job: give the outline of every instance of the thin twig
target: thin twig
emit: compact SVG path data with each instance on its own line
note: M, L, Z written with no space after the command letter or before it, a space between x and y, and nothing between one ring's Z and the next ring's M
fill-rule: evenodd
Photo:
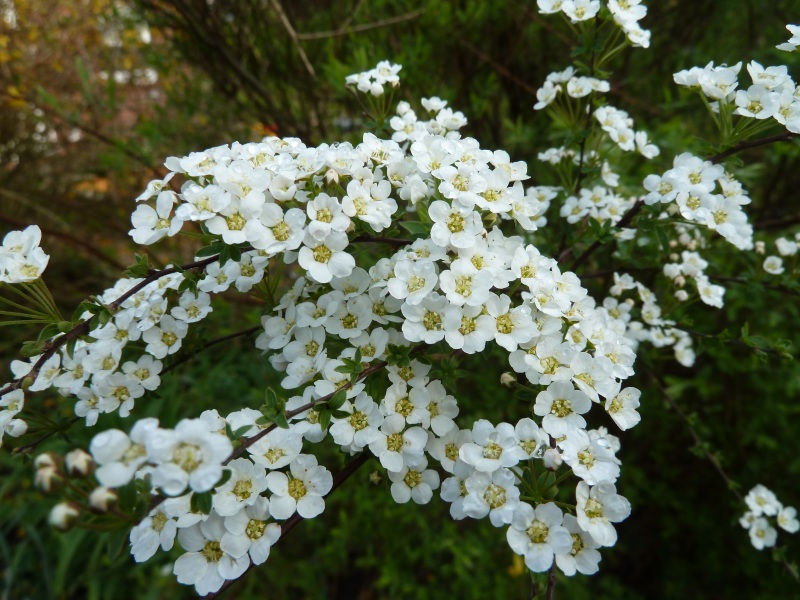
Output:
M620 228L626 227L641 209L645 202L639 198L634 204L615 225L615 227ZM574 261L570 267L570 271L574 271L580 266L602 245L598 239Z
M556 565L554 561L550 568L548 572L547 581L546 600L555 600L556 574Z
M788 141L798 136L798 134L787 131L760 139L745 141L740 143L724 151L709 158L708 160L715 164L720 162L732 155L742 151L769 144L784 141Z
M195 351L184 354L180 356L172 363L161 372L164 374L174 369L178 366L190 360L205 350L220 343L233 339L246 336L256 332L262 330L262 326L255 326L250 328L220 337L210 341Z
M491 66L497 73L513 82L530 94L536 96L537 89L516 75L511 72L503 65L497 62L491 57L480 50L462 38L459 40L460 44L481 60Z
M55 353L59 349L73 340L88 334L92 318L83 321L75 326L69 331L48 344L45 350L26 376L0 389L0 397L21 387L24 380L31 377L35 380L41 368ZM178 272L206 266L218 260L218 254L210 257L184 265L152 272L139 283L108 305L110 312L115 312L124 301L133 296L148 285L162 277Z
M271 5L278 15L283 25L296 48L301 59L307 71L313 80L317 80L317 75L300 42L298 35L287 16L281 5L279 0L270 0Z
M424 13L426 9L424 8L397 16L359 25L341 27L335 30L327 31L304 33L297 33L296 38L301 41L314 40L347 35L392 25L417 18Z

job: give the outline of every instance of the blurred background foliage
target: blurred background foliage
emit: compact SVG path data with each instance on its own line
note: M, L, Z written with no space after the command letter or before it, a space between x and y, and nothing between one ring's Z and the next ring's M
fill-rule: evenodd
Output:
M136 251L126 234L134 199L150 179L163 175L163 159L235 140L252 142L268 134L300 137L309 144L360 138L362 117L342 85L344 77L387 58L403 65L400 99L439 95L470 118L464 133L527 162L534 184L556 183L536 154L558 144L547 114L532 112L536 89L550 71L567 68L574 42L561 20L539 15L533 0L282 0L0 0L0 233L36 222L44 232L43 247L53 256L46 277L67 315L83 297L109 286ZM762 481L787 505L800 505L799 369L797 363L756 351L737 341L742 323L766 340L795 339L799 321L796 283L765 285L758 256L738 255L729 248L709 258L715 274L756 281L727 283L726 309L691 308L699 358L694 369L681 368L662 351L642 348L633 384L643 389L642 425L622 436L624 469L618 488L634 505L633 515L619 527L619 544L604 552L599 575L559 580L559 598L800 598L798 588L768 553L754 550L736 520L744 510L706 457L713 455L745 491ZM231 589L231 598L528 598L532 581L505 542L505 532L484 521L451 521L444 503L396 506L390 498L385 473L379 483L369 482L374 460L333 494L322 517L302 524L275 549L267 564ZM709 153L716 136L699 100L676 90L671 73L690 66L755 59L766 65L787 62L797 77L800 63L773 48L788 37L783 25L800 21L795 0L651 1L644 25L654 32L651 49L626 51L613 66L611 103L628 111L662 148L662 157L632 173L632 180L667 168L678 152ZM44 524L52 500L31 487L31 462L0 451L0 598L192 598L195 592L175 582L165 554L137 566L112 535L78 530L58 535ZM240 339L202 354L167 377L158 397L137 403L137 417L156 415L167 425L207 409L258 405L260 390L275 379L266 360L253 353L249 339ZM794 143L752 150L731 164L755 201L747 208L758 239L771 240L800 224L800 153ZM497 382L505 364L491 357L464 359L458 367L472 374L468 383L454 372L464 427L478 415L494 420L518 418L524 410ZM196 344L257 323L261 309L246 298L232 296L195 340ZM64 423L72 418L72 403L45 393L39 397L40 418ZM192 257L193 241L181 239L148 250L156 264ZM78 426L38 448L62 451L87 444L93 432ZM6 327L0 339L0 356L7 365L31 331ZM584 270L624 268L603 249ZM584 283L601 299L609 277L593 277ZM800 556L797 540L781 533L789 561ZM114 427L116 416L102 415L100 427ZM328 465L343 465L341 457L329 450ZM644 272L640 280L652 285L655 274ZM729 328L730 341L717 337Z

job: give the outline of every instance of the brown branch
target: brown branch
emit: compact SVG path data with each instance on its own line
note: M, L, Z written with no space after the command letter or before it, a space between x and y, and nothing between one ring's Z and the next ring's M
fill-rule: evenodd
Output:
M555 600L556 573L556 566L555 559L548 572L547 579L546 600Z
M511 72L503 65L497 62L492 58L462 38L459 40L460 44L481 60L491 66L497 73L513 82L530 94L536 96L537 89Z
M732 155L742 151L777 142L788 141L798 136L798 134L787 131L760 139L745 141L740 143L724 151L709 158L708 160L715 164L720 162Z
M118 270L123 270L125 267L114 259L108 256L98 249L84 240L65 232L40 226L42 233L46 235L66 240L75 246L82 249L89 255L113 267ZM0 220L14 226L26 226L30 224L27 221L4 214L0 213ZM0 191L0 193L7 193L4 191Z
M301 59L307 71L313 80L317 80L317 75L307 55L304 50L296 32L281 5L279 0L270 0L271 5L278 15L283 25L296 48Z
M364 24L348 27L346 21L344 26L335 30L327 31L304 33L297 33L296 38L303 41L310 40L315 40L352 34L392 25L417 18L427 10L423 8L394 17L384 19Z
M400 238L382 237L363 236L359 236L350 241L350 243L383 243L404 246L412 243L412 241Z
M52 357L57 350L73 340L88 334L90 325L92 319L90 318L78 324L66 333L47 345L45 350L26 376L0 389L0 397L21 387L23 381L30 377L35 379L44 363ZM113 314L123 302L137 293L151 283L164 276L178 272L206 266L218 260L218 254L214 256L180 266L151 272L145 279L108 305L108 308Z
M649 367L644 366L650 377L658 388L664 401L672 408L685 423L695 444L702 452L705 458L711 463L715 470L725 483L728 488L736 497L742 503L744 503L744 498L738 490L738 486L723 468L716 456L707 450L702 440L693 425L690 418L677 403L668 393L662 381Z
M166 175L166 171L161 169L156 166L146 157L130 149L127 145L120 141L112 138L93 128L82 123L78 120L62 114L43 103L34 102L20 95L10 93L4 90L3 95L13 100L27 103L35 106L45 114L62 122L79 129L88 135L104 143L117 149L130 158L134 160L154 173L161 179Z
M717 473L723 480L728 488L735 496L740 503L744 504L744 498L738 490L737 485L725 471L716 457L705 448L700 437L686 414L667 392L662 382L652 370L645 366L648 373L657 386L665 402L670 405L685 423L696 446L701 449L704 456L712 465ZM781 563L796 583L800 584L800 576L794 566L785 558L781 558Z
M164 369L162 370L161 374L164 374L174 369L178 366L192 359L200 353L213 346L235 338L247 336L257 331L262 330L262 326L255 326L250 328L223 336L222 336L210 341L195 351L184 354L178 357L174 362Z
M338 388L333 392L318 399L301 406L291 411L286 412L285 417L289 419L315 407L317 405L328 401L337 393L341 390L346 390L351 388L354 384L372 374L386 367L388 363L383 360L363 370L358 376L354 382L350 381ZM230 456L222 464L227 464L234 459L239 456L249 447L275 429L278 426L274 423L258 433L248 438L244 438L242 444L232 452Z
M627 226L641 209L644 205L644 201L639 198L634 204L613 227L622 228ZM575 260L570 267L570 271L574 271L580 266L602 245L600 241L596 241ZM567 250L571 252L571 248Z

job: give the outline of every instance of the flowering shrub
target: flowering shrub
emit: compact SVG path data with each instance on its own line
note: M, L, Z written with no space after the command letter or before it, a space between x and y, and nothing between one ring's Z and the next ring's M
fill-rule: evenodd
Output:
M468 119L438 97L424 98L416 111L407 101L392 104L401 66L385 62L345 81L379 131L364 134L361 143L308 146L298 139L271 137L255 143L234 143L166 160L167 176L151 183L137 199L130 236L144 246L183 233L200 238L193 262L156 269L143 254L115 285L82 303L71 320L62 318L40 276L47 263L37 227L6 235L0 255L1 280L34 309L4 298L13 319L45 324L39 338L24 348L30 359L12 362L13 381L0 389L0 439L25 435L31 394L52 388L73 401L76 419L93 428L110 412L132 420L127 429L99 428L86 450L37 456L35 481L46 492L65 486L66 500L52 507L50 522L59 528L92 523L97 512L129 535L131 555L139 563L180 545L172 573L200 595L214 594L269 558L271 548L301 520L322 515L328 495L370 458L386 472L394 502L427 504L437 491L455 520L488 518L532 573L551 572L546 584L552 592L556 567L566 576L594 574L633 507L622 494L618 433L639 425L640 390L627 384L642 348L664 349L684 368L696 364L692 335L680 318L694 301L720 310L726 291L710 268L710 250L763 253L745 210L751 199L724 159L752 146L790 138L800 128L800 97L786 67L747 66L754 85L737 91L739 66L692 68L674 75L676 83L698 90L720 132L720 152L703 157L681 151L666 172L656 168L641 182L628 175L637 161L656 159L661 150L624 110L609 105L607 63L627 46L647 48L650 34L638 24L647 11L638 1L538 0L541 13L563 13L589 60L546 77L533 108L551 113L566 143L538 154L562 181L559 187L531 183L527 165L460 133ZM172 367L193 356L192 331L234 292L256 297L264 306L260 322L236 335L258 334L254 344L280 376L280 389L266 388L258 405L226 402L173 424L135 416ZM520 398L510 423L462 415L454 383L440 366L482 352L502 354L508 370L498 375L501 393ZM766 516L790 533L798 530L795 514L760 485L744 499L750 510L742 519L756 548L772 547L776 536ZM612 285L597 298L583 285L580 273L602 245L616 248ZM797 252L797 241L780 237L762 270L777 276ZM351 459L336 475L315 454L317 443L335 447ZM746 332L741 343L760 351L787 354L784 346L766 347ZM750 140L776 124L787 130L769 138ZM649 270L659 274L649 286L632 274ZM670 262L641 263L664 250Z

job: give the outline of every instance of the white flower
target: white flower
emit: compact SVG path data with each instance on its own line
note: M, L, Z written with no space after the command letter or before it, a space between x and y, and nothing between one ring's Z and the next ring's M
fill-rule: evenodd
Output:
M223 518L213 512L208 519L179 531L178 538L181 545L187 552L176 560L173 570L179 583L195 586L197 593L201 596L218 591L226 580L236 579L244 573L250 564L247 555L236 558L221 549L221 541L226 532Z
M213 508L220 516L227 517L234 515L242 511L245 507L252 506L260 496L267 488L266 471L263 467L254 464L246 458L238 458L228 463L227 468L231 470L231 477L225 484L216 488L213 500Z
M220 548L235 558L248 555L254 565L263 564L269 556L271 547L277 542L281 534L281 527L277 523L269 522L269 503L266 497L258 496L254 504L228 517L224 521L226 532L222 537L220 544Z
M774 493L761 484L759 484L752 488L745 498L746 503L756 516L766 515L767 516L775 516L781 508L781 505Z
M429 437L423 428L417 427L412 427L405 429L405 419L399 414L392 414L384 419L377 436L369 445L370 450L380 461L382 466L391 472L399 472L403 470L404 466L422 457Z
M564 517L563 524L572 537L572 546L568 553L556 554L556 563L565 575L572 576L577 572L586 575L590 575L598 572L598 564L601 559L600 553L596 549L600 546L589 534L580 527L575 516L566 513Z
M131 552L136 562L145 562L154 555L159 547L165 551L169 551L173 546L177 530L177 521L171 518L163 511L157 507L150 512L141 522L131 529L130 536Z
M774 275L778 275L784 272L783 262L781 258L777 256L768 256L764 261L763 266L764 270L768 273Z
M291 463L299 454L302 448L302 435L293 428L288 429L276 428L248 447L248 451L253 462L271 470L279 469Z
M797 518L797 510L792 507L782 507L778 513L777 518L777 525L789 533L796 533L800 528L800 522Z
M577 507L577 523L595 539L600 546L613 546L617 540L617 534L612 524L623 520L629 516L631 507L627 499L617 494L615 486L609 482L601 482L590 488L586 482L580 481L576 489Z
M466 480L465 485L468 492L464 499L463 509L468 517L479 519L489 515L491 523L496 527L511 523L515 509L519 504L520 491L516 486L516 476L511 470L502 468L490 473L477 471Z
M543 572L548 570L553 563L555 555L568 552L572 544L572 539L568 530L562 524L563 515L560 509L553 503L542 504L534 508L526 503L520 503L517 507L507 533L507 541L514 552L524 557L526 566L533 572Z
M626 430L634 426L640 422L641 417L636 410L639 406L639 399L641 395L641 391L636 388L630 387L624 389L613 397L607 397L605 405L605 409L620 429Z
M427 468L427 459L422 456L409 461L399 472L388 471L389 477L392 482L391 489L392 498L399 504L403 504L411 500L418 504L427 504L432 497L432 491L439 487L440 481L438 473Z
M580 390L576 390L569 381L558 381L550 384L546 390L538 393L534 407L534 414L544 417L542 421L542 426L545 432L557 438L561 437L569 431L585 427L586 421L581 415L589 411L591 407L591 402L588 396Z
M508 423L499 423L496 428L487 420L482 419L475 422L472 429L473 441L463 444L459 450L459 457L466 463L472 466L478 471L490 473L502 467L511 467L517 464L519 459L513 450L517 445L514 428Z
M350 416L342 419L338 419L330 426L330 431L335 443L344 446L352 446L356 449L362 449L376 440L380 436L379 429L383 421L383 416L379 407L367 394L362 392L355 399L352 406Z
M349 242L346 234L333 231L319 241L308 233L304 240L304 245L300 248L298 256L298 265L307 270L311 278L320 283L329 283L333 277L344 277L349 276L355 266L355 261L352 256L344 251Z
M756 517L753 521L748 532L753 546L758 550L762 550L774 546L777 539L777 532L774 528L770 526L769 521L763 517Z
M187 485L194 491L201 493L211 490L222 476L222 463L231 453L233 449L232 443L226 436L212 431L208 423L200 419L184 419L179 422L174 430L156 429L148 433L145 443L148 459L157 465L151 475L153 484L169 496L176 496L183 493Z
M267 481L272 495L269 508L271 515L277 519L287 519L296 512L302 517L307 519L316 517L324 511L325 503L323 497L331 491L333 481L331 473L323 466L318 465L316 457L312 455L299 455L289 466L291 478L282 472L274 471L267 475Z

